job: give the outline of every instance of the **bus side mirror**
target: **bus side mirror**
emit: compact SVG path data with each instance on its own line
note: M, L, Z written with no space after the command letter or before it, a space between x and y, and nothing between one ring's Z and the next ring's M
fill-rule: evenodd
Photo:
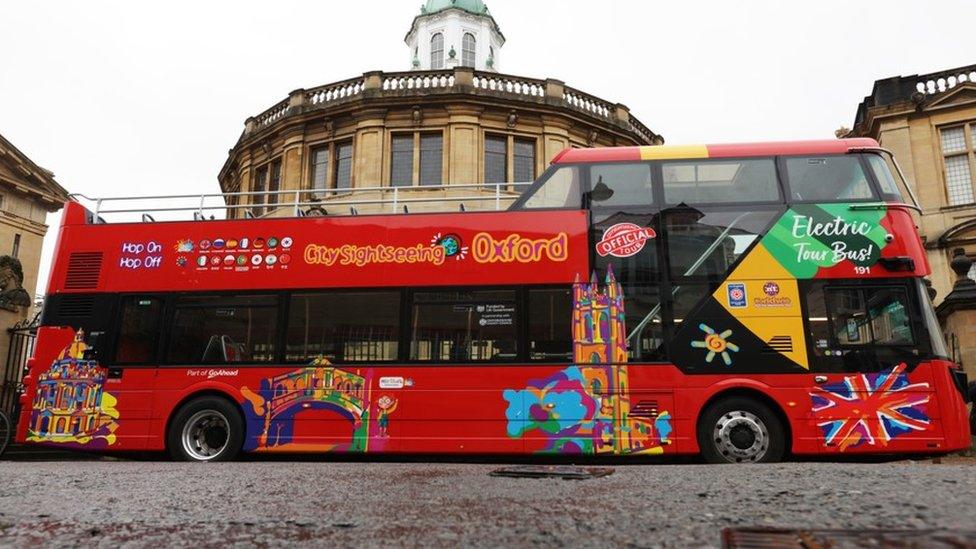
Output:
M603 202L610 199L614 195L614 190L607 186L603 181L602 174L599 178L597 183L589 193L590 202Z

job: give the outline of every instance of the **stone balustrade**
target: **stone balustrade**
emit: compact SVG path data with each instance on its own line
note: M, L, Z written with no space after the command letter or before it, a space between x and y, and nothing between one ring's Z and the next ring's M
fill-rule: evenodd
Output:
M855 117L854 132L863 132L871 109L903 103L906 107L913 108L931 99L933 95L945 92L965 83L976 82L976 64L922 75L899 76L878 80L874 84L871 94L866 97L859 106Z
M953 88L965 82L976 82L976 65L919 76L916 85L916 90L924 94L933 94L943 92Z
M592 115L600 118L609 119L613 117L615 113L615 106L610 103L581 91L569 87L565 87L564 96L565 103L572 108Z
M559 80L551 79L544 80L475 70L469 67L458 67L447 70L394 72L369 72L357 77L309 89L300 89L291 93L289 97L246 121L245 135L255 134L291 115L328 108L347 102L367 100L373 98L390 98L444 94L466 94L501 97L509 101L566 108L637 133L649 143L663 144L662 138L632 116L626 106L612 103L568 86Z
M453 71L432 71L430 72L418 72L396 73L384 75L382 82L382 88L384 92L410 91L414 90L424 92L434 89L445 89L452 88L456 82Z
M473 84L475 88L482 91L504 95L520 96L532 98L544 98L546 91L546 81L494 73L488 73L476 72L473 78Z
M304 90L304 96L308 104L315 106L320 107L360 95L365 87L365 82L363 77L359 77L311 89L312 90Z

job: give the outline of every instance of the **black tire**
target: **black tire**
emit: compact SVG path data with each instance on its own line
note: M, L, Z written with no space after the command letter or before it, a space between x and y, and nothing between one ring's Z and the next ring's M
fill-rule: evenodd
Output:
M196 461L200 462L233 460L239 453L243 444L244 434L244 423L237 406L227 399L216 396L202 396L186 403L175 413L169 425L167 433L167 450L173 459L179 461Z
M697 436L702 457L708 462L718 464L724 463L777 462L784 458L786 451L786 436L784 427L776 414L766 405L756 400L745 397L729 397L711 404L700 416L697 428Z

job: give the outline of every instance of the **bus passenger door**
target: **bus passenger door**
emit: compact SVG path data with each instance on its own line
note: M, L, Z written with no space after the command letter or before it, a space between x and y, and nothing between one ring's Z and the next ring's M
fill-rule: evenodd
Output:
M160 320L152 318L152 314L161 310L161 303L154 299L145 299L144 310L126 309L130 323L122 326L134 326L139 320L151 322L141 326L152 340L143 364L117 364L114 343L118 340L114 322L116 309L115 296L99 294L95 296L80 295L52 296L45 306L50 308L47 319L49 325L42 327L30 385L31 399L26 438L27 442L75 448L106 450L139 450L145 448L148 438L155 370L148 361L154 351ZM130 330L126 334L132 337L137 331Z
M828 450L843 453L873 453L936 450L943 441L939 406L934 389L932 364L925 361L930 352L930 340L921 313L917 286L912 279L872 281L851 280L811 281L805 284L811 366L810 405L807 446L811 452Z

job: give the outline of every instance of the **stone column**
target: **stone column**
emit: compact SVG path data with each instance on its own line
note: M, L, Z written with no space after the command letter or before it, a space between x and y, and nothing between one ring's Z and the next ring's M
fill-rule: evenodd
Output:
M304 157L304 133L303 126L297 126L285 131L282 159L282 174L280 190L301 190L305 166ZM278 195L278 203L282 206L280 214L286 216L293 215L296 197L294 193ZM309 196L299 194L299 201L307 201Z
M367 109L358 114L356 122L356 135L353 152L354 157L353 186L357 188L380 186L383 182L385 118L387 110L383 109Z
M444 183L462 184L481 183L481 168L483 145L481 144L480 125L479 125L482 108L456 105L451 105L446 108L449 114L448 129L449 150L447 159L448 165L448 180ZM459 68L456 74L463 72Z
M462 66L454 67L454 73L455 81L454 85L459 91L470 92L474 87L474 70L472 67Z
M547 104L558 106L564 106L565 84L563 81L554 79L547 79L545 85L545 99Z
M543 116L543 169L547 168L554 157L563 150L570 147L570 130L572 127L572 122L562 117L548 116Z
M971 380L976 380L976 282L968 277L968 272L973 263L961 247L953 251L954 255L950 265L957 278L951 291L937 308L937 314L944 331L951 356L962 365Z

